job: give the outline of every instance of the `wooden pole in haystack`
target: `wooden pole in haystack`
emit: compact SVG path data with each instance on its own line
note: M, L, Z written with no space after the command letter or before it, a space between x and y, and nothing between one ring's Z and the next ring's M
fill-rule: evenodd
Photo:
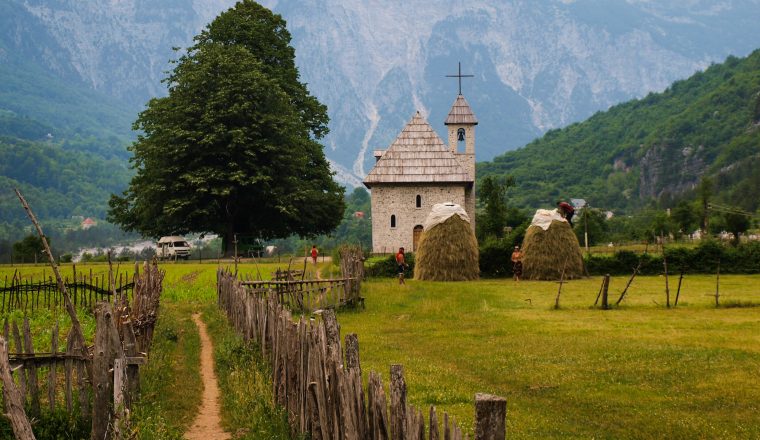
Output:
M70 317L72 324L72 332L76 342L79 344L79 348L84 351L85 347L85 341L80 322L75 309L72 303L65 285L46 238L35 216L26 200L16 187L15 192L30 219L35 227L43 245L50 264L55 275L58 286L63 296L66 309Z

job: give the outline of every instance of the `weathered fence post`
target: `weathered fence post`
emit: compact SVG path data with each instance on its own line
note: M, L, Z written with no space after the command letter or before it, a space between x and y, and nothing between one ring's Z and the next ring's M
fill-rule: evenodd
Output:
M475 397L475 440L501 440L505 439L506 431L506 399L497 396L478 393Z
M30 424L25 414L23 400L12 379L8 351L8 344L4 338L0 337L0 375L3 385L3 395L5 406L6 417L9 418L16 439L23 440L34 440L35 438Z
M403 373L403 366L395 364L391 365L390 374L391 420L391 435L394 440L407 440L407 435L406 429L407 417L406 385Z
M113 394L113 382L110 370L119 349L114 343L118 343L118 333L114 334L113 312L111 306L106 302L100 302L96 308L96 328L93 361L93 382L92 435L92 439L104 439L109 433L110 417L112 409L111 399Z
M603 285L602 290L602 302L601 307L605 310L609 309L608 300L608 292L610 281L610 276L611 275L607 274L605 276Z
M50 410L52 413L55 409L55 401L56 395L55 391L56 385L56 375L57 363L55 359L54 359L49 368L48 383L48 398ZM59 327L57 321L51 334L51 353L56 359L58 350L58 339Z
M32 361L27 374L27 390L29 391L31 398L31 413L32 417L37 417L40 413L39 391L38 384L37 369L36 364ZM25 316L23 326L25 353L33 357L34 353L31 335L29 320Z

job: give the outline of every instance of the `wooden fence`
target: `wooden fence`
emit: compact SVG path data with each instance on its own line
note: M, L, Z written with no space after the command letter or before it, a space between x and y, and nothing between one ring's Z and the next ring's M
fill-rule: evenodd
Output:
M337 307L354 303L350 295L349 286L351 279L344 278L336 279L309 280L273 281L266 280L262 281L255 281L247 278L241 283L251 294L262 297L274 297L278 303L295 312L311 313L317 310Z
M286 304L280 303L277 295L256 295L231 273L219 269L217 276L218 306L225 311L232 325L248 340L255 341L272 367L274 402L286 409L293 434L307 434L314 440L425 440L426 424L430 439L460 440L469 436L463 434L457 423L444 412L441 422L434 406L424 413L408 404L402 365L391 365L390 386L387 395L378 374L370 371L367 390L363 389L358 340L355 334L346 335L345 354L341 344L339 328L334 310L325 310L315 319L300 318L295 321ZM500 397L478 394L475 401L476 413L475 440L505 439L506 401Z
M6 274L0 289L0 313L9 313L14 310L23 310L25 314L41 308L51 308L63 305L63 297L55 280L51 277L43 277L35 281L33 277L26 278L17 271L9 280ZM114 287L110 283L108 274L93 275L92 270L88 273L77 272L75 268L72 281L67 276L64 281L71 300L75 306L83 306L94 311L94 305L100 301L112 301ZM134 289L134 279L126 273L121 273L114 277L116 295L131 297Z
M0 355L0 372L7 370L13 373L3 377L3 393L16 393L16 398L6 398L6 412L13 412L19 418L18 410L26 407L33 418L43 410L55 410L57 405L63 405L69 413L77 406L83 414L92 413L92 439L121 438L127 423L128 410L139 391L139 366L146 362L158 313L159 302L164 274L157 266L145 263L143 274L135 273L133 298L131 304L126 294L118 295L114 304L107 301L98 302L95 307L96 326L94 346L80 347L71 333L66 337L66 351L59 351L58 323L53 326L50 353L35 352L32 346L32 333L26 317L21 331L15 321L10 324L5 320L0 346L7 351L7 357ZM7 344L12 338L16 352L11 352ZM59 380L59 372L63 373L63 381Z
M57 379L59 370L63 372L64 379L62 392L64 396L62 400L67 412L71 413L74 408L75 396L81 413L89 412L89 385L86 372L89 359L75 343L75 338L70 334L66 336L66 351L59 351L59 327L57 323L52 327L50 352L35 352L32 345L32 335L28 318L24 318L21 331L15 319L10 326L7 318L4 322L3 335L5 340L14 342L15 352L9 352L10 369L14 372L17 378L22 402L28 402L31 417L39 416L41 409L41 395L46 397L46 407L52 412L60 401L58 388L62 385Z
M278 270L271 273L272 280L255 279L250 275L242 275L242 285L246 287L250 293L260 297L274 296L277 302L293 312L300 313L312 313L319 310L344 306L364 306L364 300L360 295L361 283L364 277L362 252L358 247L345 246L340 249L342 278L326 279L304 279L305 272L300 270Z

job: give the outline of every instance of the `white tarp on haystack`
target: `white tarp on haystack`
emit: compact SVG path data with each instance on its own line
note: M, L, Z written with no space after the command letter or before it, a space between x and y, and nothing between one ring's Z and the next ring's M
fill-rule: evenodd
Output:
M538 209L535 214L531 222L531 226L537 226L541 228L546 231L554 220L559 221L566 222L567 220L561 216L557 209L552 210Z
M429 213L423 226L426 231L439 224L444 222L452 216L457 215L466 222L470 223L469 217L464 209L460 205L448 202L450 203L435 204L430 213Z

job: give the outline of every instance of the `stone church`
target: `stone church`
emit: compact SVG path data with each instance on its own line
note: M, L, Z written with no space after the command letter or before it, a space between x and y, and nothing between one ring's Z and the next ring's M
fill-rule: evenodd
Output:
M457 97L445 121L448 131L448 147L418 111L387 150L375 150L376 163L363 182L371 191L373 253L392 253L403 247L408 251L414 251L422 234L424 222L434 204L452 202L463 206L471 220L471 226L475 228L475 126L479 123L461 92Z

